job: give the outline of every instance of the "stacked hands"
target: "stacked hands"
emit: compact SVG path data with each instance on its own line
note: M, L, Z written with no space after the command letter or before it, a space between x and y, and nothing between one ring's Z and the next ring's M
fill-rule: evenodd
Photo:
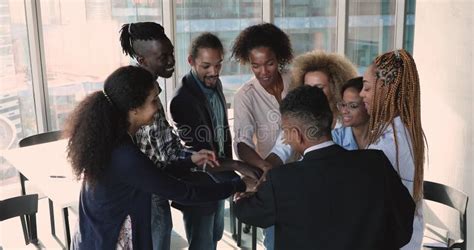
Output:
M234 202L242 198L247 197L251 195L257 191L258 187L265 179L266 173L269 169L263 172L259 168L248 165L243 162L229 159L218 159L213 151L203 149L194 153L191 157L192 162L196 165L210 172L229 171L233 170L238 172L246 186L246 193L236 193L234 197Z

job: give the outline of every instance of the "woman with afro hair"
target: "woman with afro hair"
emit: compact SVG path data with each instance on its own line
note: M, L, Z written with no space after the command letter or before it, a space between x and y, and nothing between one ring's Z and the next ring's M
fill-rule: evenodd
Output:
M345 82L357 76L356 70L352 63L344 56L334 53L329 53L318 50L314 50L301 55L295 58L292 70L292 81L290 90L303 85L316 86L322 89L328 100L330 108L333 114L333 119L332 128L338 128L342 125L340 112L337 108L337 103L341 102L341 89ZM280 135L277 140L268 157L269 163L274 167L298 158L290 146L283 141L282 135Z
M293 53L288 35L275 25L268 23L263 23L246 28L237 36L232 49L232 56L243 65L249 64L254 76L239 89L234 97L234 147L239 158L245 162L262 169L265 173L271 168L271 164L264 160L270 152L280 132L280 122L281 118L279 108L281 101L287 94L291 78L285 68L293 59ZM274 242L273 227L264 229L264 244L267 249L273 249Z

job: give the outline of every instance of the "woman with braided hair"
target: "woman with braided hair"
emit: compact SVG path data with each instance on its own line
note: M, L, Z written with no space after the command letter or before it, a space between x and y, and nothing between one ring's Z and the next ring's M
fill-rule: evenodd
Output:
M378 149L384 152L399 175L403 183L409 191L417 205L413 226L413 233L411 241L403 249L420 249L423 235L422 199L423 189L423 166L425 158L425 145L426 139L421 124L420 95L420 87L417 69L412 56L402 49L383 54L377 57L365 72L363 80L364 87L360 94L370 116L369 125L369 149Z

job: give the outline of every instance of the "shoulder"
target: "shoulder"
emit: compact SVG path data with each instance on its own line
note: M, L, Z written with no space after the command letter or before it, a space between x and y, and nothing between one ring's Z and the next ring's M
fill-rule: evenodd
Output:
M252 78L241 86L237 91L234 96L234 99L238 99L241 98L241 99L245 98L249 96L256 91L255 85L257 82L257 81L253 76Z
M181 85L176 91L173 98L172 99L170 105L175 105L179 103L188 103L194 100L195 99L190 85L195 83L188 80L185 80L185 78L189 78L190 74L188 74L184 76L182 80Z
M347 154L351 156L355 161L359 162L363 162L367 163L364 165L374 165L378 166L379 165L390 164L390 162L385 154L382 150L372 149L365 149L361 150L353 150L347 151Z
M344 137L347 133L351 133L352 132L350 127L344 127L340 126L342 127L338 127L334 128L331 132L334 139L334 137L340 138Z
M358 149L357 143L356 143L352 133L352 129L349 127L337 127L331 131L332 137L334 142L339 145L346 149L350 150L354 150Z
M113 148L111 155L114 156L128 155L132 155L138 152L140 152L139 150L134 144L126 142L122 142L122 143Z
M112 149L110 160L112 166L126 166L130 165L129 163L140 157L144 156L142 152L140 151L138 147L130 142L123 142Z
M283 178L283 179L291 175L293 175L293 173L300 174L301 172L299 168L303 167L308 164L307 163L303 161L295 161L297 162L293 162L282 165L282 166L271 169L268 173L268 175L270 175L272 179L279 179Z
M394 135L396 135L398 140L408 140L407 136L408 134L406 126L403 123L400 118L401 117L395 117L393 121L393 123L388 124L387 128L385 129L380 137L376 142L375 144L382 143L380 144L388 143L392 143L393 140L394 142Z

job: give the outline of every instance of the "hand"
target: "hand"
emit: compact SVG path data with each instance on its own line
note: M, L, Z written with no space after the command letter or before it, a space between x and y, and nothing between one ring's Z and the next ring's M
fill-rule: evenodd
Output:
M240 192L239 193L235 193L233 199L234 202L236 202L241 199L244 198L250 197L252 194L253 193Z
M246 177L248 177L257 180L262 176L262 171L258 168L250 166L242 162L236 161L235 162L235 167L234 169L242 175Z
M194 153L191 157L191 159L194 164L202 167L205 168L205 166L209 165L210 167L214 167L219 166L219 162L216 159L216 157L213 151L203 149L199 151Z
M263 160L261 161L260 161L257 167L258 167L263 171L263 175L267 175L266 174L269 170L273 168L273 166L268 162L264 160Z
M253 179L249 177L244 176L242 179L244 182L246 186L246 192L252 193L257 192L256 185L257 187L258 181L255 179Z

